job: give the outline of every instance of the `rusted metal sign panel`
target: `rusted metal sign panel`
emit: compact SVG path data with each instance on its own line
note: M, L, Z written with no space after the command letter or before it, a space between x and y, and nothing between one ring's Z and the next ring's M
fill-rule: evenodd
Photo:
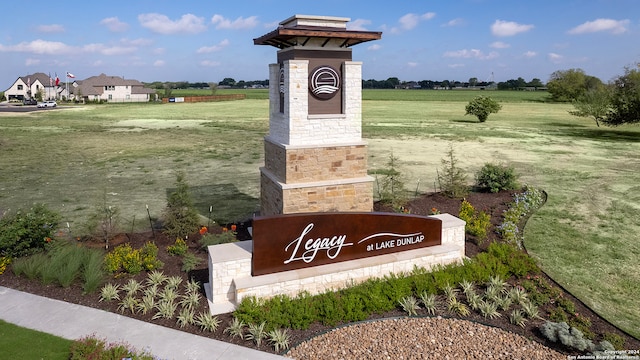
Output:
M253 220L253 246L252 275L255 276L375 256L441 244L442 222L438 219L422 216L386 213L316 213L312 214L294 214L266 217L258 217Z

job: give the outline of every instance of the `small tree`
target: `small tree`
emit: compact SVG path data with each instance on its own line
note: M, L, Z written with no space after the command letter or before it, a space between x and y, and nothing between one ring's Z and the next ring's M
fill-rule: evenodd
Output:
M472 100L468 103L465 109L466 111L465 115L473 115L477 117L480 122L485 122L491 113L497 113L502 107L498 102L489 97L485 96L477 96Z
M406 203L406 192L405 185L402 173L399 171L397 166L399 159L391 153L389 157L389 161L386 163L387 168L374 171L376 175L383 175L379 180L376 176L377 182L379 200L384 203L390 204L395 208L399 208Z
M611 97L610 92L607 87L602 86L602 87L595 88L588 90L582 95L573 101L574 111L568 111L572 115L582 117L590 117L594 119L598 127L600 126L600 122L604 120L611 107Z
M468 187L466 183L466 176L463 171L463 170L458 167L458 161L454 154L453 146L450 144L450 148L446 155L446 157L441 160L442 166L442 172L438 171L437 178L441 191L447 196L455 198L463 198L468 192Z
M182 172L178 172L176 178L176 188L169 196L167 206L164 211L164 233L171 237L182 238L196 232L199 226L199 216L197 211L194 206L194 203L187 184L185 180L185 174Z

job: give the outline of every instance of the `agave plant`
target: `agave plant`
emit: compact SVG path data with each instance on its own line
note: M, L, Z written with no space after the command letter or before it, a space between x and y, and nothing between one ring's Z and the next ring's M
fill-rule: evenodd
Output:
M498 306L495 302L488 300L486 300L481 303L479 308L480 312L485 318L489 318L494 319L500 317L501 317L501 315L498 311Z
M526 290L519 286L518 286L509 290L509 296L513 301L514 302L520 305L524 303L528 300L528 296Z
M521 304L523 312L529 319L533 319L537 318L540 319L538 306L529 301L525 301L525 302Z
M127 296L135 296L136 293L142 288L142 284L136 280L134 279L130 279L126 284L122 286L122 289L127 292Z
M462 316L466 316L470 314L470 311L466 305L460 302L454 297L455 298L450 298L448 302L448 311L454 314Z
M431 315L435 315L436 307L436 297L434 294L430 294L426 290L419 295L421 301L424 306L427 313Z
M407 296L403 298L399 301L399 302L402 308L409 316L413 316L417 315L417 310L419 309L419 305L418 300L413 296Z
M109 283L104 286L101 290L101 296L99 300L100 301L107 301L118 300L120 299L119 294L120 287L116 283L116 285Z
M135 310L137 306L138 302L133 296L126 296L120 303L118 309L122 312L120 313L124 313L125 310L129 310L131 313L135 313Z
M224 333L228 333L232 338L235 337L239 337L240 339L244 339L244 329L245 325L244 322L236 317L235 316L231 322L230 322L228 327L224 330Z
M157 311L155 315L154 315L152 319L157 319L161 318L168 319L172 318L177 308L177 304L175 302L171 301L164 300L157 303L155 307Z
M192 309L196 307L199 303L202 297L198 292L188 292L188 293L182 296L182 299L179 304L184 308Z
M267 334L267 337L274 347L275 352L279 352L289 348L289 339L290 337L287 329L281 330L283 329L274 329Z
M187 325L190 325L195 323L195 314L192 308L183 308L179 313L177 317L177 322L178 324L181 328Z
M249 340L253 340L255 344L259 347L261 344L263 339L265 339L267 335L265 330L266 322L263 321L262 323L258 325L254 324L249 324L248 329L248 333L245 338Z
M518 309L514 309L511 313L509 317L510 323L517 325L523 328L524 328L527 320L526 319L522 310Z
M213 316L210 312L203 312L198 315L195 320L195 324L201 327L201 329L206 331L215 332L219 326L220 322L217 316Z
M163 272L156 270L154 270L148 274L148 277L146 281L148 285L153 286L159 286L163 284L167 279L168 278Z

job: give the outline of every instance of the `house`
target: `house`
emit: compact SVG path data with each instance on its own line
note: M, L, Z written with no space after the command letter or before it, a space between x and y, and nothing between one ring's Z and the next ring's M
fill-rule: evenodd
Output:
M70 86L72 97L78 100L91 101L122 102L147 102L151 100L155 90L143 87L145 85L137 80L128 80L118 76L110 76L103 74L82 80L74 81Z
M155 90L147 88L137 80L128 80L118 76L109 76L102 74L82 80L75 80L71 82L60 81L56 78L43 73L36 73L18 78L10 88L4 92L8 101L22 101L30 99L45 100L56 99L69 99L89 101L124 102L147 102L154 98ZM69 93L66 88L68 84Z
M60 83L56 86L56 79L44 73L39 72L33 74L20 77L15 81L9 89L5 90L5 95L8 101L22 101L31 99L44 100L58 99L65 91L64 84Z

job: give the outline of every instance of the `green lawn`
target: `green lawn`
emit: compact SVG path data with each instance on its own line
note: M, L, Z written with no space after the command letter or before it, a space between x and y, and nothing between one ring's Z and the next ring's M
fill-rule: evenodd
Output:
M72 341L37 331L24 328L0 320L0 358L5 359L32 359L55 360L65 360L69 358Z
M515 167L523 182L545 189L550 196L547 205L530 220L525 233L525 245L547 273L610 321L638 337L640 320L640 274L637 270L637 260L640 256L638 213L640 209L640 128L632 126L615 128L597 127L593 121L568 115L571 105L548 103L544 92L364 90L363 95L363 135L369 144L369 168L382 168L392 152L398 158L409 189L432 192L440 163L451 144L471 183L474 174L485 162L501 162ZM43 202L62 214L74 234L80 232L85 217L98 205L116 206L120 211L122 229L144 229L148 223L145 205L149 205L152 216L158 217L166 203L166 195L175 182L175 170L184 170L202 215L212 206L214 219L222 222L245 218L259 209L259 167L263 165L263 137L268 131L268 103L265 90L245 90L251 96L241 101L187 104L133 104L69 107L26 114L0 114L0 210L23 208L35 202ZM504 107L484 123L463 114L466 103L476 95L488 95L499 101Z

